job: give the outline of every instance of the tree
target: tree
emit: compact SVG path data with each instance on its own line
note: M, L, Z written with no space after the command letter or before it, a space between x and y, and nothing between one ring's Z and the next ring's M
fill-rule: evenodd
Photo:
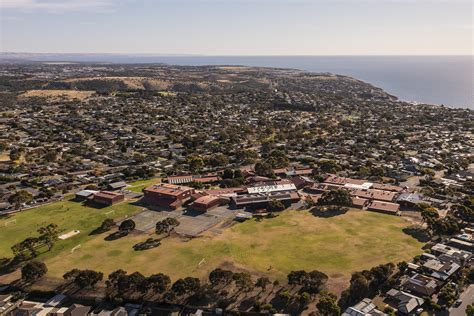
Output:
M268 211L272 212L276 212L283 211L285 208L284 204L280 201L275 199L271 199L268 203L267 208Z
M324 161L319 167L322 172L327 173L333 173L340 170L341 169L340 167L335 161L331 160L326 160L328 161Z
M65 280L71 281L80 288L93 287L99 282L103 279L103 272L98 272L91 270L84 270L74 269L62 275Z
M240 272L238 273L234 273L233 275L233 279L238 289L242 291L247 292L252 290L254 285L251 279L251 275L248 273L244 272Z
M427 225L429 230L432 232L434 231L436 222L439 218L439 214L437 210L436 209L431 207L427 207L422 209L421 214L423 220Z
M224 179L233 179L234 177L234 171L231 169L228 168L224 170L222 177Z
M35 237L29 237L24 240L23 241L13 245L11 248L14 255L16 256L20 256L24 258L28 258L35 257L38 255L37 248L38 247L40 242L39 238Z
M21 209L21 206L25 203L31 202L33 200L33 196L32 194L25 190L21 190L17 192L16 192L8 198L8 201L15 206L16 209Z
M59 233L58 226L52 223L44 227L41 227L37 230L40 235L39 240L43 243L47 245L49 251L51 250L54 244L54 242L58 240Z
M161 294L165 292L169 289L171 284L171 280L169 276L168 276L164 274L160 273L159 274L155 274L148 277L148 284L151 289L156 293L157 293Z
M408 263L406 261L402 261L397 264L397 266L401 274L403 274L408 268Z
M395 266L392 262L387 264L382 264L372 268L370 271L370 278L371 276L370 285L373 291L378 291L382 285L386 284L393 272L395 268Z
M127 232L128 233L134 230L136 225L134 221L131 219L127 219L122 222L119 227L119 231Z
M328 276L322 272L315 270L313 271L312 271L307 274L307 278L303 281L303 286L302 290L307 292L311 294L319 293L322 289L328 280Z
M302 270L297 270L299 271L291 271L287 277L289 286L290 285L303 285L304 281L308 278L308 275L306 271Z
M258 278L255 284L255 286L261 288L263 292L264 290L265 292L266 287L271 284L271 282L268 277L262 277Z
M274 150L270 153L270 157L268 158L268 162L272 167L273 168L280 168L287 167L289 163L289 160L287 156L283 151L279 150Z
M354 273L353 273L350 281L350 285L349 290L352 301L357 301L367 296L369 291L369 282L368 278L362 273L360 272L356 272Z
M346 190L340 189L336 189L338 190L331 190L323 193L321 197L318 201L317 204L323 206L331 206L348 207L352 206L352 199L349 192Z
M200 172L204 167L204 161L201 157L195 156L190 156L192 157L188 157L187 161L188 161L190 171L194 173Z
M44 276L47 272L48 270L46 266L43 262L35 261L31 261L21 268L21 279L27 282L33 282Z
M11 161L16 161L20 159L21 155L21 151L17 149L13 149L15 150L11 150L9 154L9 157Z
M465 311L467 316L474 316L474 304L470 304L469 306L468 304Z
M210 283L214 286L216 286L220 284L224 284L226 285L230 283L233 279L233 272L228 270L224 270L219 268L217 268L212 271L211 271L209 275L209 279Z
M458 218L463 222L469 223L470 222L474 222L474 208L464 205L457 204L452 206L453 214L454 216Z
M107 218L108 219L104 219L101 225L98 229L100 232L104 232L108 231L113 227L115 226L115 223L113 219Z
M337 296L334 294L326 291L322 291L319 296L319 300L316 306L318 310L322 316L337 316L341 314L340 308L337 304Z
M142 293L146 293L149 287L149 283L147 278L142 274L139 272L134 272L129 275L123 276L119 278L118 287L119 292L132 292L132 294L137 292Z
M199 289L200 285L200 280L196 278L188 277L187 277L183 279L179 279L172 285L171 289L177 296L181 296L185 294L192 293Z
M455 301L457 297L457 291L455 287L452 284L448 283L447 285L442 288L438 296L439 300L438 302L442 302L444 306L451 306Z
M221 153L217 153L219 154L212 155L209 159L209 164L213 167L220 167L225 166L229 164L229 160L227 156Z
M171 233L180 223L176 218L169 217L165 219L156 223L155 227L155 231L157 235L166 234L169 236Z
M274 171L273 173L272 167L271 165L267 163L257 162L255 165L255 173L259 176L267 177L270 178L274 178L275 176Z

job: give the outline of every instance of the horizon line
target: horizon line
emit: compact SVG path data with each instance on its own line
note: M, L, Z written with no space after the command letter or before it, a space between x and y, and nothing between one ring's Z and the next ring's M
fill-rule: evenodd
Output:
M449 56L458 57L474 57L474 53L468 54L413 54L409 53L399 54L211 54L189 53L127 53L105 52L89 52L85 53L81 52L34 52L12 51L0 51L0 54L15 54L48 55L104 55L127 56L138 56L161 57L351 57L356 56L365 57L363 56L372 57L382 56L393 57L401 56L412 57L445 57Z

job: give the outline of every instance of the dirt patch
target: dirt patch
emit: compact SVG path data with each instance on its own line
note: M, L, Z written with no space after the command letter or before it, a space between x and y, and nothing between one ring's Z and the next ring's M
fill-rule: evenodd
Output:
M47 100L51 101L55 101L66 100L71 101L77 99L83 101L91 97L96 91L87 91L65 90L30 90L18 96L21 98L31 98L36 97L49 99Z

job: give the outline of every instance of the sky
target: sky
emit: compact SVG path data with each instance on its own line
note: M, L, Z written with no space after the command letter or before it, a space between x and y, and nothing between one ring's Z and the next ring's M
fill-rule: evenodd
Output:
M473 0L0 0L0 52L160 54L167 55L180 54L221 55L473 55Z

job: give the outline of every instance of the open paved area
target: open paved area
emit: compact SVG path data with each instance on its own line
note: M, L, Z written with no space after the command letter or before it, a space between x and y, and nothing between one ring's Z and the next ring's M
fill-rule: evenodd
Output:
M180 235L194 237L216 225L224 221L233 219L235 216L234 211L230 210L226 207L217 207L205 213L178 210L172 211L145 210L129 218L135 221L136 225L136 230L142 232L149 232L153 230L157 222L169 217L177 218L181 224L174 230Z
M169 217L177 217L181 215L181 212L175 211L170 212L166 211L146 210L129 218L135 222L136 226L135 229L141 232L146 232L150 231L155 228L157 222Z
M187 236L196 236L214 226L226 220L232 220L235 216L235 212L225 207L217 207L207 212L202 214L200 213L188 212L179 217L180 225L174 230L179 234Z

